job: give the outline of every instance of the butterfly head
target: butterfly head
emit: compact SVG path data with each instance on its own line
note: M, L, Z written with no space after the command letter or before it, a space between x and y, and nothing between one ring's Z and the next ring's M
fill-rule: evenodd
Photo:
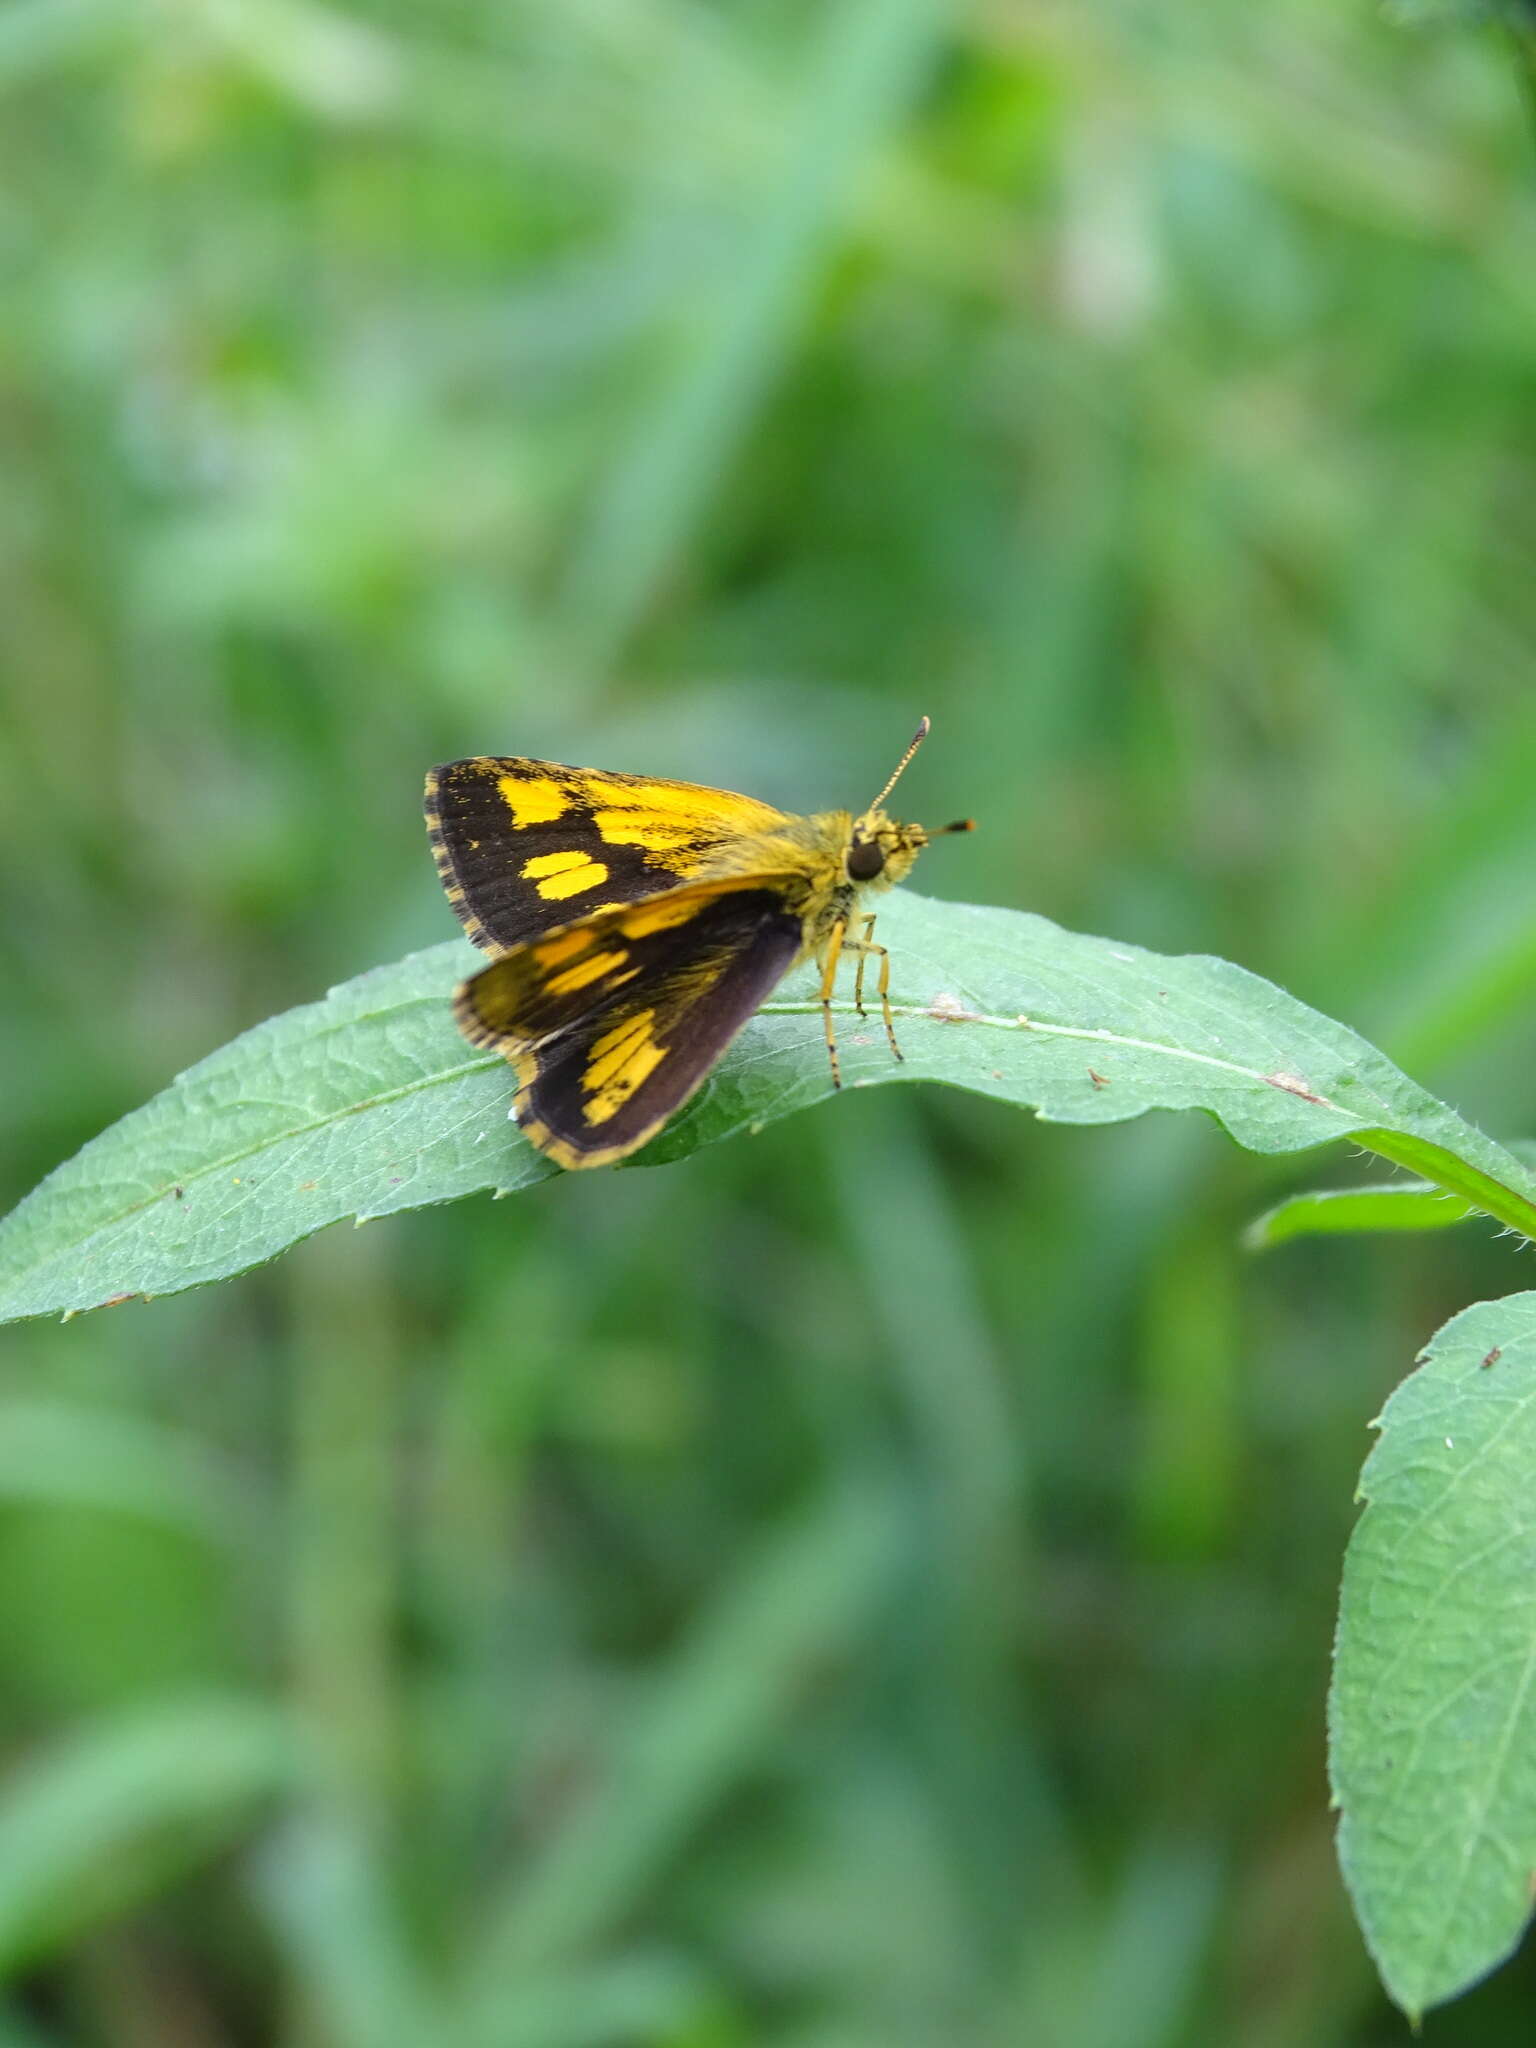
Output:
M906 878L920 851L934 837L973 829L973 821L966 818L936 829L898 822L883 809L884 801L930 730L930 721L925 715L901 760L871 805L854 820L844 860L848 879L859 887L896 885Z

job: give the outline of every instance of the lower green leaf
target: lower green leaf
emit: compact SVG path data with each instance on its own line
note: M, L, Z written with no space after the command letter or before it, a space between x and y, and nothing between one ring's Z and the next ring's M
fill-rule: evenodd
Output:
M1331 1778L1340 1813L1340 1862L1371 1950L1391 1995L1412 2016L1464 1989L1511 1953L1531 1915L1536 1853L1536 1292L1474 1306L1448 1323L1388 1403L1360 1484L1366 1505L1346 1558L1330 1708Z
M1446 1228L1481 1213L1475 1201L1455 1196L1433 1180L1417 1178L1337 1189L1311 1190L1292 1195L1254 1219L1243 1235L1249 1250L1267 1249L1299 1237L1384 1232L1416 1232ZM1505 1149L1528 1170L1536 1169L1536 1142L1518 1139Z
M1244 1243L1249 1250L1268 1249L1300 1237L1385 1232L1419 1232L1452 1226L1479 1213L1469 1201L1450 1195L1430 1181L1416 1179L1339 1189L1313 1190L1291 1196L1254 1219L1244 1232Z

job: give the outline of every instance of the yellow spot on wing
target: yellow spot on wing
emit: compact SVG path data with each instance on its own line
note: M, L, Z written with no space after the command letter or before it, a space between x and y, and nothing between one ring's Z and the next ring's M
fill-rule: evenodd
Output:
M634 907L624 919L622 929L627 938L639 938L683 924L698 915L701 906L697 896L688 895L681 900L663 894Z
M623 968L628 958L627 952L623 949L600 952L552 977L548 984L548 992L555 997L573 993ZM627 974L620 979L630 978Z
M686 784L636 779L601 778L600 785L604 805L632 811L642 810L675 818L691 825L701 823L718 830L729 824L743 830L754 830L783 816L758 800L733 793Z
M608 869L600 863L589 862L585 867L547 878L537 885L539 895L548 900L562 900L600 886L608 880Z
M540 966L551 967L584 953L592 942L589 930L584 926L579 926L540 943L537 948L537 958Z
M567 807L566 795L560 784L548 777L519 778L511 775L503 775L497 779L499 791L512 817L514 827L520 829L536 824L551 822L563 815Z
M582 1078L583 1087L590 1090L601 1087L629 1055L636 1045L645 1041L654 1018L654 1010L646 1009L632 1013L593 1042L587 1067Z
M523 864L521 873L524 878L534 881L539 895L547 900L561 900L602 885L608 878L609 869L580 849L567 849L533 857Z
M591 856L584 850L577 848L567 848L532 857L524 862L520 872L525 878L533 879L556 874L586 865Z
M655 1043L650 1034L655 1012L648 1009L634 1013L596 1041L581 1080L582 1089L590 1099L583 1105L584 1120L590 1125L600 1125L613 1117L666 1056L666 1048Z
M783 814L749 797L683 784L622 779L593 778L593 822L603 838L614 844L632 845L657 854L686 851L730 835L763 831L783 822Z
M593 822L603 839L610 844L632 845L655 852L675 851L694 845L700 837L698 826L655 821L643 811L603 809L593 812Z

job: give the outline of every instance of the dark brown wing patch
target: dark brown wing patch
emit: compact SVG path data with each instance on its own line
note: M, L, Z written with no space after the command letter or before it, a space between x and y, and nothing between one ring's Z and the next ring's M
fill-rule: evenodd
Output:
M513 1062L519 1080L515 1111L532 1143L564 1166L594 1165L624 1156L645 1141L685 1102L794 960L802 943L802 925L766 877L760 885L715 882L687 886L553 934L493 963L461 987L455 1008L460 1026L474 1042L498 1048Z
M747 797L685 783L581 769L519 757L477 757L436 767L427 778L425 809L431 845L446 894L471 940L490 952L510 948L613 905L633 902L687 881L723 840L781 823L782 814Z

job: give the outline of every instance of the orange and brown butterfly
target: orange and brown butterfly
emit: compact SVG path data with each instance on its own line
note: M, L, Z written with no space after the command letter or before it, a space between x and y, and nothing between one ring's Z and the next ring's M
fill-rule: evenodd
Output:
M468 1041L506 1056L518 1079L513 1111L531 1144L566 1169L608 1164L638 1149L695 1091L737 1034L792 965L810 956L821 964L820 994L834 1085L841 1085L831 999L841 955L856 955L855 1006L862 1016L865 962L878 958L877 988L892 1053L900 1059L889 1001L889 957L872 938L875 918L860 909L864 895L902 881L933 832L891 819L883 802L930 728L926 717L888 782L865 811L793 815L748 797L698 785L519 758L479 757L437 767L427 778L425 807L431 846L450 902L472 940L496 958L457 989L453 1014ZM938 829L969 830L967 819Z

